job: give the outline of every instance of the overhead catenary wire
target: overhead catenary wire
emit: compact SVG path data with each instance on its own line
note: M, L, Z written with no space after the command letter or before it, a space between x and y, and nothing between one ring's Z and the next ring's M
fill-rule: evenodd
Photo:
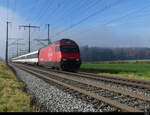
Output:
M40 0L33 0L35 1L31 4L31 8L30 6L27 10L26 8L27 11L25 12L29 12L25 19L25 21L27 21L32 18L34 13L37 9L35 8L39 7L40 3Z
M99 0L96 1L95 3L94 1L92 5L91 2L89 2L91 5L87 7L88 10L87 11L92 7L95 5L97 5L95 4L99 2ZM83 5L86 5L85 2L86 1L83 2L84 4L81 5L78 9L82 8ZM70 8L69 12L71 10ZM58 21L59 22L62 20ZM46 14L46 13L45 12L45 14ZM53 13L53 15L54 15L54 14ZM54 28L53 27L53 29L54 29Z
M31 7L29 11L30 11L30 14L33 14L34 10L35 12L36 6L37 8L39 4L39 0L35 0L35 4ZM32 16L33 15L30 15L24 20L29 20Z
M82 7L83 9L84 6L88 6L86 5L89 0L88 1L86 0L81 0L83 1L79 1L74 4L70 5L69 6L69 7L65 5L63 5L64 3L62 5L62 7L58 7L62 9L60 9L61 13L59 12L52 12L49 14L51 18L50 17L50 21L54 21L53 20L52 20L54 16L55 18L55 15L60 14L60 15L56 16L59 18L55 19L56 24L55 22L55 25L56 26L58 24L59 24L59 22L63 22L61 21L68 18L66 17L70 17L70 15L66 15L66 13L69 14L71 14L71 12L76 10L77 8L79 13ZM88 10L87 11L88 13Z
M39 20L39 19L41 19L40 17L42 17L43 18L46 13L46 12L43 11L44 14L42 14L40 15L40 13L39 13L39 17L36 18L36 20L34 20L34 22ZM58 10L58 8L51 11L50 14L54 15L56 13L52 11L57 11ZM64 3L64 1L61 2L61 4ZM61 6L66 7L64 5ZM48 11L48 10L45 10ZM47 8L45 7L47 9ZM85 5L85 4L84 4ZM60 8L60 7L59 8ZM65 9L65 8L64 8ZM51 18L50 18L51 19ZM40 21L41 21L41 20ZM60 22L60 21L59 22Z
M49 0L49 4L48 4L46 8L45 6L45 10L44 8L43 12L41 12L41 16L40 14L38 18L35 18L37 19L33 21L35 22L39 20L39 19L45 15L48 10L54 3L52 4ZM52 11L52 12L56 10L55 9L53 10ZM65 1L66 0L64 0L64 1Z
M120 20L127 18L127 17L132 15L132 16L137 13L138 13L143 10L147 8L149 8L150 4L147 5L139 9L134 10L132 11L126 12L120 16L114 18L110 20L103 24L99 24L102 26L107 25ZM86 30L86 34L88 31L91 31L91 28L90 28ZM83 34L85 32L78 32L78 34L82 34L81 33Z
M46 2L48 1L44 2L47 3L48 4L47 7L46 7L37 14L37 18L36 16L35 19L32 23L32 24L36 24L37 20L41 19L39 18L42 17L43 13L45 14L45 11L49 11L48 10L53 3L52 4L49 0L48 3ZM32 31L31 34L33 33ZM42 26L42 25L41 24L41 26Z
M39 13L37 9L40 4L41 0L38 0L37 5L33 4L35 15L33 16L30 14L28 18L28 20L31 19L33 19L33 23L44 23L41 21L47 21L46 23L53 21L52 22L52 23L54 26L55 27L51 29L54 29L60 26L56 26L59 25L65 21L66 21L66 28L62 29L64 28L59 29L62 31L56 31L53 35L53 37L55 37L62 34L62 33L69 32L73 28L78 26L87 21L91 18L112 7L109 7L109 5L106 5L103 10L101 10L101 6L100 9L96 9L101 11L95 11L98 13L91 13L90 11L89 15L83 16L85 15L80 15L86 11L89 12L91 7L95 7L99 1L98 0L93 1L93 2L89 0L88 3L88 5L85 5L85 1L80 1L82 2L78 3L79 1L73 3L76 3L67 7L66 6L65 4L62 4L60 8L59 6L56 10L55 8L51 10L49 9L52 8L53 8L52 3L47 1L47 5L45 1L43 2L42 0L42 4L45 4L44 8L43 8ZM106 25L108 22L108 24L115 21L122 19L130 15L134 14L134 11L132 11L124 15L119 16L111 20L106 22ZM70 26L66 20L73 12L77 9L80 11L76 12L76 13L75 17L77 17L81 16L82 17L75 19L76 18L71 18L74 20L70 23ZM54 0L53 4L54 3L53 5L59 4L64 2L62 1L58 3L57 4ZM72 6L73 6L69 11L68 9ZM59 11L61 11L60 15L56 15L59 14ZM56 20L51 20L55 18L56 16ZM42 36L38 37L36 38L41 38ZM115 4L114 2L114 5L116 5L119 3ZM74 5L77 4L79 5ZM37 12L38 14L35 13ZM120 2L122 2L121 0ZM37 36L36 34L35 36ZM43 39L45 39L44 37ZM84 6L86 7L83 7ZM81 13L78 13L79 12ZM48 15L49 14L51 15Z
M63 11L65 11L68 7L65 8L65 2L66 0L63 0L62 2L59 3L57 3L57 7L51 11L50 13L48 13L48 16L52 17L50 18L50 21L52 21L53 17L55 17L56 14L59 14L59 15L63 13ZM42 21L46 21L44 19L47 19L46 17L45 18L42 18ZM61 13L56 11L59 11L60 8ZM70 9L71 10L71 9ZM67 12L68 12L68 11ZM60 18L59 19L60 19ZM59 21L60 21L60 20Z
M120 2L120 0L117 0L117 1L111 4L107 5L101 9L97 11L82 19L76 23L73 24L69 27L55 34L53 37L57 36L63 33L64 32L69 30L76 26L77 26L82 23L89 19L90 18L100 13L105 11L107 9L111 8L115 5L118 5Z
M58 34L60 34L70 29L77 25L78 25L83 22L87 20L88 18L92 16L92 15L89 16L81 20L79 23L71 25L71 26L63 31L61 31L61 33L55 33L57 34L52 37L54 37ZM97 5L95 4L99 1L96 1L95 3L88 7L86 8L89 8L95 5ZM103 8L105 9L109 8L107 7L107 6ZM102 10L103 10L103 9L102 8ZM96 13L97 13L97 12L96 11ZM94 15L95 15L95 14L94 13Z
M84 14L84 12L80 9L84 9L85 12L88 12L93 6L94 8L96 4L94 3L97 3L101 1L102 0L98 0L93 2L94 1L90 2L88 1L90 0L86 1L88 0L84 1L82 1L79 6L78 4L77 7L74 7L77 5L72 5L75 6L70 9L69 10L68 12L67 10L67 15L65 15L66 12L62 13L64 12L60 13L63 14L54 21L57 22L62 22L66 21L66 17L72 17L72 15L76 10L77 8L78 10L78 14ZM56 23L55 26L56 29L58 24L59 26L59 23ZM80 16L78 15L76 15L76 18ZM91 6L88 5L89 3L90 5ZM61 17L61 21L60 19Z
M112 21L108 21L108 22L104 24L106 25L118 20L120 20L127 17L128 16L132 15L138 12L142 11L142 10L147 8L150 7L150 4L147 5L139 9L127 12L127 13L120 16L111 20Z
M103 11L103 10L107 8L107 7L106 5L103 9L102 7L102 10L100 9L98 12L94 12L93 14L89 15L86 17L85 17L77 22L77 23L72 24L71 26L66 29L65 29L60 32L56 33L56 37L58 33L58 36L60 34L78 25L89 19L89 18L98 14L99 13L101 13L99 11ZM93 7L93 6L92 5L92 7ZM90 8L90 7L89 6L89 8Z
M39 10L41 11L37 13L33 19L32 23L35 24L37 21L38 23L38 21L42 16L46 14L47 10L48 12L49 10L53 5L55 1L50 2L52 1L50 0L44 2L45 7L41 10Z

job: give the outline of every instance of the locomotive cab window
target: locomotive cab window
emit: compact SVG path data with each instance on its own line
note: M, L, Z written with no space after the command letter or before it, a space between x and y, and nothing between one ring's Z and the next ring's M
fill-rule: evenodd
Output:
M55 49L57 53L58 52L60 51L60 47L58 46L57 45Z
M78 53L79 52L79 48L76 46L62 46L60 47L61 51L61 52L68 53Z

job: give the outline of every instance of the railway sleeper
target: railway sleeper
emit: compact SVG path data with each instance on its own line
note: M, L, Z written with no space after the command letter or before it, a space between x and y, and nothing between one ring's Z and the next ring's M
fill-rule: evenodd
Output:
M92 102L91 103L94 105L98 105L99 103L99 101L95 99L90 101Z
M103 110L107 110L108 106L109 107L111 106L107 104L105 104L101 107Z
M101 93L96 93L97 95L105 97L112 97L114 96L107 92L99 92Z
M106 106L102 109L104 109L104 112L111 111L113 111L112 107L108 106Z
M132 107L136 107L140 105L141 104L136 101L135 101L130 104Z
M114 95L113 99L117 99L125 97L126 96L120 94L115 96Z
M95 94L97 94L97 95L109 98L113 98L114 94L112 93L102 92L104 93L99 92Z
M95 87L91 86L92 87L87 88L87 91L99 91L103 90L104 91L103 89L99 89Z
M148 107L145 105L141 105L137 107L139 108L139 109L145 112L150 112L150 107L148 105Z
M104 90L86 90L93 93L97 93L95 94L99 93L104 92Z
M120 103L126 103L128 105L134 107L132 105L133 101L129 98L126 99L122 100L124 99L120 100Z
M101 109L102 107L106 105L106 104L100 101L98 103L93 105L93 107L97 109L97 108Z

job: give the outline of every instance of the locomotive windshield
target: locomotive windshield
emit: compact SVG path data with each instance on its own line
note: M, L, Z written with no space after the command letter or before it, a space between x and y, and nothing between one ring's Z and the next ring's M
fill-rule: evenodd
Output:
M66 53L78 53L79 52L79 48L76 46L60 46L60 48L61 52Z

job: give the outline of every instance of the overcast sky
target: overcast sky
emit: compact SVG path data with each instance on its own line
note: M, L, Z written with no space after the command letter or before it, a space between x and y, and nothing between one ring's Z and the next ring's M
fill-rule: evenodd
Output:
M12 22L9 25L9 39L13 38L20 39L24 39L19 41L19 43L24 43L24 45L20 45L18 49L27 50L28 46L28 30L23 28L19 29L19 25L26 25L30 24L36 26L40 26L40 30L36 29L32 29L31 35L32 43L31 41L32 51L42 47L42 45L33 39L47 39L47 29L46 24L50 24L50 33L51 41L55 41L64 38L69 38L75 40L80 46L87 45L91 46L108 47L150 47L150 0L0 0L0 40L1 38L0 45L0 56L3 57L5 56L5 51L6 29L6 21ZM9 54L11 55L16 52L16 45L11 45L9 48ZM8 44L12 44L15 40L10 40Z

